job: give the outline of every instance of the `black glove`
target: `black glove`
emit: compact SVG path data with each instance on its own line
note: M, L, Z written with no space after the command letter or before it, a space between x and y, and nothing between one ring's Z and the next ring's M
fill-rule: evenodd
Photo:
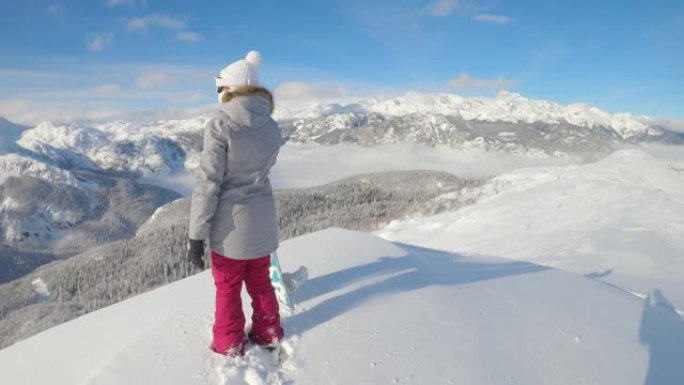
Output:
M186 257L188 261L198 268L203 270L205 267L204 257L205 249L205 242L202 240L197 240L189 239Z

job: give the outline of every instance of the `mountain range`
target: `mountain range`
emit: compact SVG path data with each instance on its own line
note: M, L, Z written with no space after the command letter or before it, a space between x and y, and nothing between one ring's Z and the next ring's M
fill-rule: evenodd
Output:
M650 142L684 144L682 136L643 118L626 113L612 115L592 106L581 104L562 105L547 101L530 99L514 93L502 92L495 98L466 98L449 94L408 93L399 97L383 99L369 98L346 104L323 104L297 110L278 108L274 116L280 123L284 137L295 143L315 143L327 145L349 142L365 146L412 143L449 147L460 150L511 153L535 157L564 157L570 155L592 156L598 154L604 155L624 145ZM68 173L61 173L57 169L82 169L125 173L133 176L150 175L168 175L184 170L192 170L197 166L202 142L202 129L212 115L207 114L193 118L150 122L122 120L93 124L78 122L63 124L44 122L34 127L22 127L0 119L3 136L12 138L0 147L0 173L27 174L78 184Z
M283 122L284 130L294 141L303 142L313 141L323 144L332 144L347 140L365 145L386 144L407 141L436 145L446 145L454 148L558 156L570 153L586 153L594 151L609 151L621 143L657 142L681 143L681 137L643 117L638 117L628 113L610 114L590 105L576 103L564 106L550 101L530 99L516 93L502 92L495 98L465 98L457 95L410 93L390 99L367 99L348 104L326 104L299 110L279 110L276 117Z

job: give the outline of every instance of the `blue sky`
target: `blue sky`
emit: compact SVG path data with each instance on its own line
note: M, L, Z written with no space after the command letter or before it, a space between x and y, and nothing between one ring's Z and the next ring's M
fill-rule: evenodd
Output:
M258 49L263 55L262 81L282 99L311 101L364 94L393 94L411 90L492 96L502 89L561 103L585 102L612 113L625 111L657 117L684 119L684 2L675 0L569 1L404 0L274 1L86 0L0 0L0 53L0 115L24 122L109 118L130 115L154 117L158 114L193 113L214 102L213 76L226 64L243 57L249 49Z

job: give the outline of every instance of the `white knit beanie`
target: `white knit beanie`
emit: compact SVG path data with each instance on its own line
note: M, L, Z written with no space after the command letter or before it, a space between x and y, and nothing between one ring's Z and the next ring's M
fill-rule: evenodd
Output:
M245 59L239 60L229 65L220 71L219 75L215 79L217 88L222 87L227 87L232 88L244 86L259 86L260 84L258 78L258 68L261 62L261 55L256 51L252 50L247 53Z

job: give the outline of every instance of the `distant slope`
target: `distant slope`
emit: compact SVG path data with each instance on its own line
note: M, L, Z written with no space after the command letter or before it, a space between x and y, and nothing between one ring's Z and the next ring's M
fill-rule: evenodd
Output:
M0 117L0 154L16 150L15 149L15 142L20 138L23 131L29 128L29 127L13 123L3 117Z
M276 117L283 120L310 119L353 113L366 113L392 117L415 115L438 115L459 117L466 121L481 122L530 123L565 124L592 129L599 127L611 129L624 138L646 134L656 134L658 130L633 115L628 113L610 114L594 106L580 103L561 105L552 101L531 99L517 93L501 91L496 98L474 97L464 97L454 94L409 92L401 96L389 98L369 98L346 104L322 104L296 110L282 109L277 111Z
M178 198L179 194L159 187L142 184L128 179L112 178L97 174L80 171L72 174L80 183L74 186L67 183L52 182L43 178L25 175L7 177L0 185L0 244L5 247L0 248L0 255L14 250L18 252L51 254L56 258L72 255L101 244L129 238L134 235L137 229L159 206Z
M595 107L583 104L562 105L548 101L530 99L514 93L502 92L495 98L466 98L451 94L435 94L410 92L402 96L386 99L364 99L354 103L318 105L298 110L279 110L277 116L281 119L284 132L294 141L327 144L351 142L369 146L407 142L449 146L457 149L502 152L542 156L586 155L610 152L621 144L651 142L682 144L681 136L667 130L644 118L639 118L627 113L611 115Z
M388 383L489 385L494 384L546 385L595 384L607 385L678 384L684 382L684 370L679 363L684 350L684 321L670 310L591 279L526 263L493 258L469 257L406 245L392 244L366 234L332 229L284 242L279 252L286 271L305 263L312 276L296 295L299 309L283 318L287 336L285 347L290 357L280 369L269 369L265 355L253 348L244 360L219 358L209 351L213 290L209 273L203 273L74 320L0 351L0 371L11 384L168 384L381 384Z

